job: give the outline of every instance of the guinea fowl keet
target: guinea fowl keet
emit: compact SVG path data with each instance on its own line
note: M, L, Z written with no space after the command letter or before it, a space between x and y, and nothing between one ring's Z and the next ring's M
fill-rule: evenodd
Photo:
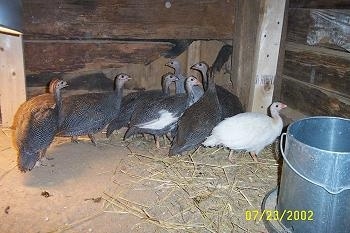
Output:
M205 92L202 98L200 99L184 112L184 114L179 118L178 124L177 131L169 151L169 155L173 155L180 154L198 147L206 138L210 133L214 126L220 121L221 117L221 108L217 97L214 79L214 74L211 70L207 73L209 74L208 84L208 88Z
M254 160L257 161L257 154L268 145L274 142L276 138L280 135L283 127L283 123L278 111L288 106L279 102L275 102L270 107L271 117L262 113L250 112L242 113L226 119L219 123L213 130L211 134L203 143L204 146L210 146L210 147L222 145L231 149L230 156L229 155L231 161L232 150L245 150L249 152Z
M228 117L230 117L240 113L244 112L243 107L238 97L226 89L221 86L217 85L215 85L216 90L222 113L221 118L222 120ZM208 83L207 73L208 69L209 66L204 62L200 62L195 64L190 68L200 71L202 75L203 79L203 85L206 90Z
M116 87L114 91L102 93L90 93L70 96L63 99L62 112L58 136L72 136L75 141L76 137L82 135L88 135L92 142L96 145L96 142L93 135L101 130L112 120L118 115L121 103L123 89L124 83L131 78L125 74L120 74L115 78Z
M185 84L186 76L183 75L180 62L177 60L170 60L169 62L165 64L165 65L174 69L174 74L178 79L175 83L176 89L176 93L186 93L185 86ZM191 94L191 102L192 104L196 102L203 96L204 92L203 87L195 86L194 86L192 91Z
M191 103L191 92L193 91L193 87L201 84L196 78L191 76L186 81L186 86L187 94L177 94L175 95L157 99L153 101L146 103L143 107L136 110L130 122L130 127L126 133L124 138L127 138L134 134L139 133L146 133L155 135L156 137L164 135L173 131L176 127L177 120L190 105ZM158 148L160 142L156 141ZM169 76L175 77L173 74Z
M15 144L18 154L17 162L19 170L23 172L30 171L40 159L44 157L47 149L53 140L57 130L59 119L58 119L61 108L61 99L60 90L67 86L67 82L56 79L50 82L50 94L48 93L34 97L22 104L17 111L14 121L14 124L16 128L14 133L15 139Z
M143 106L144 104L159 98L162 97L169 96L170 92L169 88L172 82L174 82L178 79L174 76L170 76L168 73L162 76L162 90L150 90L130 93L124 97L123 97L120 109L120 114L118 114L116 118L108 125L107 130L106 137L108 137L112 134L114 130L118 130L123 127L127 127L129 123L133 113L134 113L135 109L140 108L137 106Z

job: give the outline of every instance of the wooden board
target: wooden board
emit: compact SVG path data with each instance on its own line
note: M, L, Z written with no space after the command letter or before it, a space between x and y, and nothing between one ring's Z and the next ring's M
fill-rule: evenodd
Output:
M325 10L310 9L294 8L290 8L289 11L287 37L287 41L308 45L315 45L321 47L325 47L340 50L344 50L348 49L350 52L350 10L333 10L329 9Z
M315 8L334 9L350 9L350 4L349 0L290 0L290 7L293 8Z
M273 96L274 86L274 82L276 77L277 71L278 60L280 52L280 48L282 35L282 31L284 16L284 12L286 5L286 0L267 0L266 2L264 14L258 31L255 55L255 62L252 74L252 79L250 91L250 95L248 107L247 111L259 112L267 114L267 108L271 105Z
M282 80L284 65L285 56L286 40L288 24L288 11L287 9L289 5L290 0L286 0L286 8L284 12L284 17L282 30L281 37L280 49L279 51L277 67L276 77L274 81L274 85L273 102L276 101L280 101L281 99L281 93L282 89L281 88Z
M242 1L237 2L235 31L234 36L232 75L232 82L237 94L246 110L266 113L268 107L272 101L274 87L273 85L277 70L278 59L279 57L285 6L286 1L271 0L263 1Z
M172 4L170 8L166 8L165 1L141 0L62 0L58 1L36 0L23 0L24 24L24 29L25 39L94 39L98 38L113 39L186 39L231 39L232 35L234 14L233 16L234 0L198 0L194 1L182 0L168 1Z
M171 48L173 44L158 42L129 42L107 41L54 41L45 40L41 41L25 41L24 47L26 71L28 73L53 72L65 72L77 70L99 70L105 68L119 68L123 66L127 63L143 64L147 64L159 58L161 53L165 52Z
M292 43L287 43L285 57L284 69L283 73L298 80L309 83L338 94L350 97L350 57L349 53L345 52L322 48L308 46Z
M231 77L232 85L233 83L234 92L240 99L243 105L244 109L247 109L249 100L249 92L251 85L252 73L254 62L256 39L257 41L257 32L261 15L263 11L263 1L255 0L237 0L235 8L235 21L233 37L233 49Z
M11 126L15 113L20 105L26 100L25 79L24 70L23 55L22 40L22 36L14 36L0 33L0 97L0 101L2 120L2 126L7 127Z
M188 47L187 54L187 64L185 68L186 72L186 74L190 75L193 71L191 68L192 65L201 61L201 41L195 41ZM199 80L201 80L200 78Z
M313 115L311 116L320 115L338 116L343 117L350 118L350 99L333 93L323 89L311 84L297 80L287 76L283 76L282 83L282 88L285 90L289 90L282 93L282 100L287 103L290 107L298 110L308 115Z

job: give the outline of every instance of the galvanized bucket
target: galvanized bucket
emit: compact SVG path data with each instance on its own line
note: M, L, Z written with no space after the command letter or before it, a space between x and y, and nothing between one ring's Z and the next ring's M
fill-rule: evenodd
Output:
M350 227L350 120L336 117L310 117L292 123L288 128L287 133L282 135L281 144L281 150L284 158L276 208L281 222L288 232L305 233L350 233ZM285 150L283 153L282 144L286 136Z

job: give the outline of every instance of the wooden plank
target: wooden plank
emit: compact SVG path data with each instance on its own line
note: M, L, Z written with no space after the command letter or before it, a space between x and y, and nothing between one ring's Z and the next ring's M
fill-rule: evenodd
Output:
M350 97L350 58L349 53L345 52L322 48L306 46L289 42L291 43L287 43L285 56L284 69L283 73L286 75L301 81L310 83L319 87L341 95Z
M251 84L255 52L255 48L257 37L257 32L264 8L264 1L254 0L237 0L235 6L235 20L233 38L233 49L231 77L232 85L233 83L234 92L240 99L243 105L244 109L247 109L249 100L249 96Z
M311 84L303 82L287 76L283 76L282 84L282 88L289 91L284 91L282 94L282 100L287 103L290 107L298 110L308 115L326 115L343 117L350 118L350 98L348 98L335 94Z
M211 66L212 66L215 61L217 58L221 49L226 43L232 45L232 41L226 41L226 42L214 40L209 40L211 41L201 41L201 45L200 58L201 61L204 61ZM228 60L222 67L220 71L220 72L215 75L215 83L226 88L227 89L233 92L233 88L231 80L230 81L231 75L232 55ZM193 74L199 75L199 72L196 72L192 71Z
M325 10L316 9L312 9L290 8L289 11L288 24L287 41L299 43L307 45L313 45L340 50L346 50L350 51L350 10L333 10L329 9Z
M290 3L290 7L293 8L316 8L321 9L319 8L328 9L350 9L350 4L349 0L331 0L333 1L327 0L291 0Z
M160 57L160 54L168 50L172 47L172 44L159 42L134 42L102 41L98 40L92 41L54 41L45 40L41 41L25 41L24 48L25 53L26 69L27 73L54 72L66 72L80 69L83 70L96 70L106 68L118 68L123 66L128 63L143 64L147 64Z
M0 33L0 98L0 102L2 117L2 126L7 127L12 125L13 118L18 108L26 99L25 83L24 64L23 58L22 35L14 36Z
M283 71L284 67L285 54L286 40L287 35L288 17L288 10L285 10L284 14L284 18L283 22L281 39L279 55L278 56L278 60L276 77L274 81L274 88L273 99L277 101L281 99L281 93L282 89L281 88ZM288 9L289 4L289 0L286 0L286 9Z
M265 4L265 9L257 35L257 41L254 62L255 62L252 75L249 101L247 110L249 111L267 113L267 109L271 105L273 96L274 86L274 79L276 78L278 61L280 50L281 39L284 16L284 12L286 5L286 0L267 0Z
M229 0L225 1L219 0L201 0L195 1L181 0L171 1L171 6L167 8L164 1L142 0L89 0L85 1L79 0L62 0L58 1L36 0L24 0L23 2L25 39L40 39L44 38L55 39L93 39L97 38L114 39L187 39L231 39L233 27L233 11L235 0Z
M186 72L189 76L193 71L191 68L192 65L201 61L201 41L195 41L188 47L187 54L187 61Z

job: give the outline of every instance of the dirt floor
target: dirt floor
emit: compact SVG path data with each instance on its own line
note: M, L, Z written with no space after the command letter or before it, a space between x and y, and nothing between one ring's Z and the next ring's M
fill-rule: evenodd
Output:
M95 147L87 138L82 138L79 144L72 143L66 138L56 138L47 152L48 161L44 161L44 166L34 168L31 172L20 173L16 166L16 152L13 148L10 129L2 128L0 134L0 233L63 232L96 232L100 233L165 232L267 232L262 221L246 220L246 210L260 210L262 201L266 193L277 186L278 166L274 157L275 151L274 145L266 148L259 157L259 163L254 163L248 153L237 153L233 164L228 159L228 150L215 148L202 148L188 155L171 158L167 156L168 147L156 149L152 140L140 137L123 142L119 133L106 140L103 133L97 135L99 145Z

